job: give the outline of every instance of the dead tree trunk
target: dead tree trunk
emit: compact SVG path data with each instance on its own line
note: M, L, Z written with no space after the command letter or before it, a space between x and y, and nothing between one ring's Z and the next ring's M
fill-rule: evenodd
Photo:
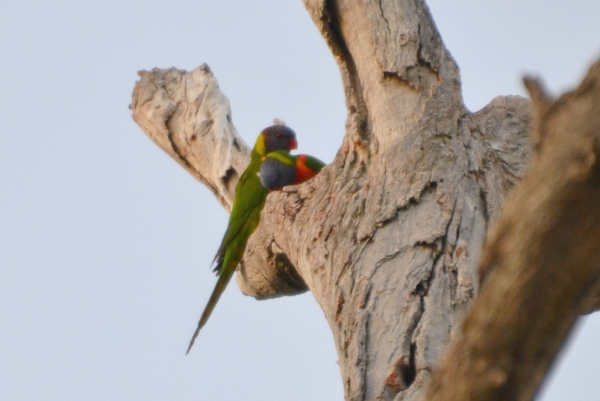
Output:
M328 44L341 70L348 112L347 131L334 162L312 181L269 196L261 224L250 240L243 263L238 270L237 282L244 293L259 298L272 298L310 290L324 311L334 335L347 400L416 400L424 396L424 386L478 289L477 266L485 233L511 189L527 170L530 148L527 133L530 118L528 101L518 97L498 97L478 113L471 113L463 106L458 68L442 42L424 0L370 2L305 0L305 6ZM227 209L236 183L248 160L248 149L231 125L229 106L207 65L188 73L174 69L143 72L134 90L132 108L134 119L151 138L212 191Z

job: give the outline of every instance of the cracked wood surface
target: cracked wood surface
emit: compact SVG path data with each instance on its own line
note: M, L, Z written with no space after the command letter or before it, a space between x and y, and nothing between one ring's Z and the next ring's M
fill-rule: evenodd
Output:
M243 262L238 269L237 282L244 293L259 298L274 298L310 290L324 312L334 335L347 400L416 400L423 396L424 385L478 289L476 268L484 235L510 190L526 171L530 150L527 134L530 117L528 100L513 96L495 98L485 109L472 114L463 106L458 68L440 38L424 1L361 2L305 0L306 8L330 48L340 68L348 111L346 134L334 161L310 182L269 195L260 226L249 241ZM222 204L229 205L235 181L247 162L247 149L228 120L229 106L207 66L188 72L173 69L142 72L134 92L132 107L134 118L152 139L199 180L211 188Z
M534 135L537 152L531 170L512 194L491 233L480 263L481 273L486 279L481 292L432 382L426 399L430 401L475 401L510 400L527 401L532 399L580 313L597 308L600 279L600 128L600 61L598 61L578 88L555 101L546 96L535 81L525 80L533 101L535 113Z
M250 150L234 128L231 119L231 112L228 99L219 89L217 81L207 65L203 65L188 73L174 68L163 70L139 71L140 79L135 86L130 107L134 120L151 139L197 179L208 187L226 209L230 211L237 182L249 161Z

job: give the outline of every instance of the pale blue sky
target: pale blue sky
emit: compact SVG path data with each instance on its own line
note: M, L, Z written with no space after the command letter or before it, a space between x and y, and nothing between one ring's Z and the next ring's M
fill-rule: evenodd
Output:
M235 284L229 287L189 357L184 352L215 279L209 268L228 218L213 196L158 148L134 125L128 108L137 70L173 66L190 70L205 62L211 66L232 106L234 124L248 143L277 116L297 131L301 151L331 162L344 135L345 109L338 68L300 1L171 0L167 1L6 1L0 7L0 205L0 399L12 400L342 400L343 393L333 341L323 314L310 295L260 302L241 295ZM559 1L434 1L428 2L445 42L461 67L465 102L475 112L499 94L525 94L519 81L524 72L541 74L555 94L576 84L593 59L600 56L600 4L597 0ZM600 358L600 316L588 317L542 400L597 400L600 384L596 377Z

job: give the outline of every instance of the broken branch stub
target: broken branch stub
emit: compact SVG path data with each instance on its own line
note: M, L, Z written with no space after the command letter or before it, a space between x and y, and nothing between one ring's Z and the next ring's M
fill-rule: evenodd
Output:
M237 182L249 161L250 150L238 134L231 121L231 112L228 99L220 90L216 79L207 64L204 64L190 72L173 68L139 72L140 78L134 88L130 107L135 121L152 140L197 179L208 187L225 209L230 210Z
M230 210L238 180L249 161L250 149L238 134L231 120L231 112L228 99L220 90L217 81L208 65L204 64L190 72L173 68L139 72L140 80L136 82L133 92L131 107L134 120L153 141L198 180L207 186L226 209ZM283 251L273 242L271 232L260 233L261 247L249 247L237 279L239 286L245 294L263 299L306 292L306 285ZM249 262L253 269L244 269Z

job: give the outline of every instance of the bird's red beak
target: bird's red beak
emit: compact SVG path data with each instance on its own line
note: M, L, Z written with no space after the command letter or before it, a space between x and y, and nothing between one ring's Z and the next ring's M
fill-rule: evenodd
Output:
M298 146L297 140L294 138L289 141L288 146L290 149L291 150L296 150Z

